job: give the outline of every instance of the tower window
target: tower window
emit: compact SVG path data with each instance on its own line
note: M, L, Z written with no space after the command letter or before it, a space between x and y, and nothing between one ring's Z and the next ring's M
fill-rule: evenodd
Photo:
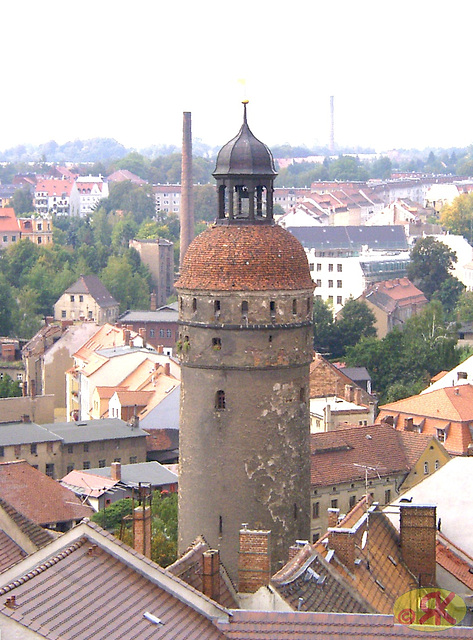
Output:
M214 303L214 315L216 319L220 317L221 306L219 300L215 300Z
M243 320L248 318L248 301L244 300L241 304L241 312Z
M223 534L223 519L221 515L219 517L219 536L221 537Z
M219 338L212 338L212 348L215 350L220 350L221 348L221 339Z
M274 319L276 314L276 305L275 301L270 301L270 313L271 319Z
M224 410L226 406L225 393L223 390L219 390L216 392L215 403L215 408L218 410Z
M269 343L272 343L273 339L273 336L270 334L268 339Z
M302 404L303 403L305 402L305 388L303 387L301 387L299 391L299 400Z
M196 298L193 298L192 305L192 310L194 313L197 309L197 302Z
M292 311L293 315L296 315L297 313L297 300L295 299L293 299L292 304Z

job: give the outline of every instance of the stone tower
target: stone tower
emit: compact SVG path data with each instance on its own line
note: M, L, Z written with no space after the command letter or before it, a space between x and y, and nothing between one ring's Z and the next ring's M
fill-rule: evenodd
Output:
M219 195L217 219L214 225L196 238L188 248L176 287L179 298L181 386L179 509L179 544L181 553L201 533L213 548L220 549L222 561L236 583L239 531L244 522L251 528L271 530L272 569L276 570L287 557L289 547L297 539L307 539L310 531L309 369L312 351L312 306L313 286L305 253L297 239L273 221L273 182L276 175L272 156L268 148L253 135L248 126L244 104L244 121L238 135L220 150L214 174Z

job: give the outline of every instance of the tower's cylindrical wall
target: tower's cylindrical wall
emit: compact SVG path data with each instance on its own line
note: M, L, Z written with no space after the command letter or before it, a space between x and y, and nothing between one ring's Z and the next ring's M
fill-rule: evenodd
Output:
M189 291L179 291L182 376L180 437L179 542L181 552L201 533L211 546L220 549L223 561L233 579L237 577L238 535L242 523L248 523L251 528L271 529L273 571L277 570L287 558L288 549L296 539L308 539L310 528L309 376L312 334L307 302L312 291L235 292L231 293L208 292L204 295Z

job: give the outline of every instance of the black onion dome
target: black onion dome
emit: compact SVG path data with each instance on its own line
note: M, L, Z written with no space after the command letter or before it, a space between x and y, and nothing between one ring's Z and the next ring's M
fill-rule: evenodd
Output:
M237 136L225 144L220 151L217 158L216 166L213 176L216 177L234 175L250 176L254 175L269 176L273 176L277 175L272 154L266 145L255 137L249 128L246 115L246 103L244 103L244 121Z

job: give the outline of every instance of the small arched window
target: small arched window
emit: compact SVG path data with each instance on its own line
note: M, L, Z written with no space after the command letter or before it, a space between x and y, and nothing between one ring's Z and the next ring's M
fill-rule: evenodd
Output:
M226 405L225 394L226 393L222 390L218 390L216 393L215 402L215 408L218 410L224 410Z
M193 298L192 305L192 310L194 313L197 309L197 302L196 298Z
M241 312L243 320L248 318L248 301L244 300L241 304Z
M292 304L292 311L293 315L296 315L297 313L297 300L295 299L293 299Z

